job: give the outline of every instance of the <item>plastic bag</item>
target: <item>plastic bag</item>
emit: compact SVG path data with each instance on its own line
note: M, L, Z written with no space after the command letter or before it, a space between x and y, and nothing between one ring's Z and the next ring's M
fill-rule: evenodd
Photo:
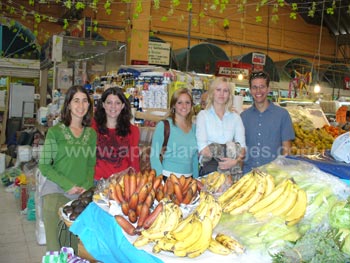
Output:
M334 141L332 145L331 151L331 155L337 160L339 161L343 161L346 163L350 163L350 132L347 132L337 137Z
M60 251L51 251L45 253L47 254L42 257L42 263L89 263L89 261L81 258L75 255L74 256L74 251L72 248L68 247L62 247Z
M325 172L333 175L341 179L348 180L349 180L350 176L350 164L345 163L342 161L338 161L334 159L331 155L330 150L328 150L321 153L318 153L310 155L306 155L296 156L292 155L286 157L288 158L297 160L306 161L316 166L321 170Z

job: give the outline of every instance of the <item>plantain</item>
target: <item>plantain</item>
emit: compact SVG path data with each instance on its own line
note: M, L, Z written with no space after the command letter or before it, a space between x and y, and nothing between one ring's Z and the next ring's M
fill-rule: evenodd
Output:
M198 241L198 240L201 236L202 231L206 231L202 229L202 223L199 219L198 217L194 216L192 221L189 223L192 230L190 234L187 236L181 236L182 239L181 240L179 239L177 243L174 246L174 252L176 255L175 251L179 252L184 250L192 245L196 242ZM185 256L185 253L183 253L184 255L182 256ZM179 234L178 237L179 238L180 238Z
M137 247L141 247L146 245L152 241L148 238L142 235L141 235L137 237L133 243L134 246Z
M269 205L277 199L278 199L280 195L284 192L286 187L288 183L288 180L285 180L278 185L276 187L269 195L262 199L251 207L248 211L252 213L255 213L260 210Z
M218 199L218 202L221 204L225 203L225 202L233 197L241 188L248 180L250 180L253 175L253 173L252 172L245 175L235 183L230 186Z
M295 203L295 204L286 215L285 220L287 225L290 226L294 225L295 224L301 220L304 215L306 211L307 205L307 197L306 192L302 189L299 188L297 192L297 199Z
M266 176L262 176L258 175L258 184L254 193L250 196L249 200L248 200L240 205L237 206L233 209L230 212L231 215L236 215L248 210L251 207L256 203L259 201L260 201L264 194L267 187L266 184L267 184L267 180Z
M242 254L244 251L245 250L243 245L238 242L237 240L232 237L222 233L218 233L215 238L216 242L217 241L232 251L237 254Z
M240 206L246 202L254 192L256 189L257 185L257 181L255 176L254 176L249 180L248 180L241 190L234 195L231 200L228 201L224 204L222 204L223 210L223 212L229 212L235 208Z
M225 246L221 244L221 243L216 240L212 238L211 239L209 245L208 250L216 254L223 255L228 255L232 253L232 251Z
M196 241L193 245L186 249L186 256L190 258L194 258L199 256L209 247L210 241L212 237L212 232L213 230L211 221L209 217L205 217L201 220L202 224L202 229L201 235L197 242Z
M298 191L297 186L294 184L292 184L291 187L289 194L286 199L285 202L282 202L282 205L272 210L271 212L274 216L278 216L285 217L288 212L292 209L297 201Z
M290 193L291 195L292 186L292 182L288 180L287 186L286 187L283 192L279 197L274 199L270 204L257 211L254 213L253 213L256 218L258 218L262 219L267 216L273 213L271 212L277 210L277 211L283 208L287 203L289 199Z

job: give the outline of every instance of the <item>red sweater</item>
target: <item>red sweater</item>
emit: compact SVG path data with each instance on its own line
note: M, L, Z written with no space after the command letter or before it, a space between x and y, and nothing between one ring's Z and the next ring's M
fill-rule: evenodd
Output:
M102 178L109 178L112 174L120 172L130 167L134 168L137 173L140 169L139 164L139 149L138 145L139 143L140 133L138 127L130 124L131 133L124 137L116 135L116 129L108 129L108 134L103 134L99 133L96 122L93 119L92 124L92 128L94 128L97 134L96 162L94 178L95 180L99 180Z

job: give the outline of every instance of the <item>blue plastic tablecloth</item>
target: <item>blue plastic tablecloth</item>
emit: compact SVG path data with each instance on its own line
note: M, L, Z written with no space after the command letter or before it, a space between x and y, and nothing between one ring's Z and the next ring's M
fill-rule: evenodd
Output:
M304 161L311 163L323 171L333 175L336 176L341 179L348 180L350 179L350 164L348 164L344 162L340 162L336 160L331 156L330 151L326 151L323 153L321 153L313 155L291 156L287 156L287 158Z
M69 229L73 233L79 236L80 239L84 245L85 249L97 260L104 263L162 263L163 261L147 252L136 248L127 240L122 231L121 228L112 215L105 211L92 201L77 218Z

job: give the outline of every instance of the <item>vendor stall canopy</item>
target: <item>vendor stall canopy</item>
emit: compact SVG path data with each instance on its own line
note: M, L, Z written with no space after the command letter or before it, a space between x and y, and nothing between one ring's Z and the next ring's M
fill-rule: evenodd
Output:
M315 80L317 73L312 63L305 59L295 57L297 58L292 58L288 60L280 61L274 63L276 68L278 71L280 78L281 81L289 81L295 76L294 72L296 71L300 73L300 74L304 74L308 72L312 72L312 75Z
M40 53L40 47L37 43L36 38L32 32L21 24L13 20L6 18L1 18L0 23L0 57L9 58L34 59L34 60L39 59Z
M187 59L187 52L189 52L189 60L188 71L198 73L215 74L216 66L216 62L219 61L229 60L229 58L226 54L224 50L217 46L213 44L209 43L200 43L200 44L193 46L189 50L185 48L174 50L175 58L175 62L177 66L176 69L182 71L186 71Z
M350 70L348 66L348 65L341 63L333 63L331 64L324 64L320 66L320 80L329 83L331 87L341 89L345 88L344 83L344 79L350 77Z
M269 74L270 76L271 81L279 82L280 80L279 74L273 60L266 54L263 54L266 56L265 65L263 65L263 70ZM253 58L253 54L258 53L256 52L252 52L238 56L234 56L231 60L236 61L244 63L252 64ZM264 53L260 53L258 54L262 54ZM254 66L253 69L254 71Z

